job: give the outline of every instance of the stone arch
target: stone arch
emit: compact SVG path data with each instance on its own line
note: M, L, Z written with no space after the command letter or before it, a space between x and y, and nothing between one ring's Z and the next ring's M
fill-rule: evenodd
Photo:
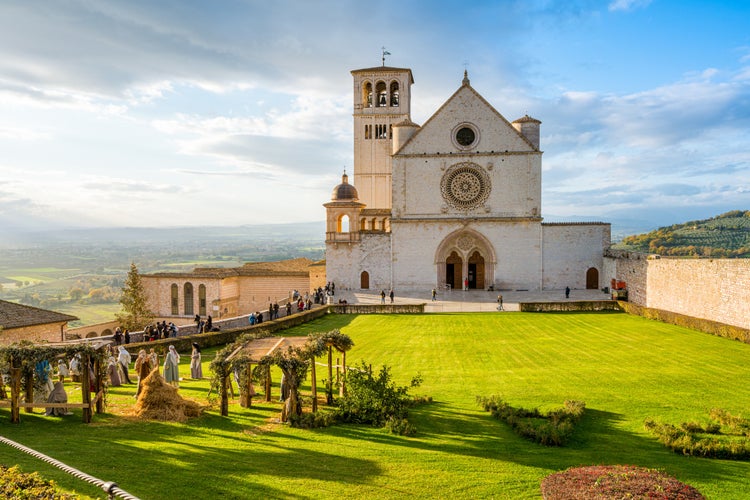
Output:
M586 289L599 289L599 273L597 268L592 267L587 270L586 275Z
M337 220L337 233L348 233L350 230L350 219L348 214L341 214Z
M94 338L99 337L99 334L97 332L93 331L88 333L85 336L85 338Z
M476 230L463 228L455 231L445 237L436 250L434 257L438 287L447 284L452 284L454 288L462 288L464 279L469 278L469 270L474 269L475 275L470 286L474 288L484 288L494 284L494 274L497 261L494 247L486 237ZM456 278L458 271L455 266L460 262L461 267L460 277ZM452 279L448 274L452 265L455 274ZM470 268L470 264L476 267ZM481 272L481 276L476 274Z
M113 335L113 331L111 329L107 328L102 331L101 336L111 336Z

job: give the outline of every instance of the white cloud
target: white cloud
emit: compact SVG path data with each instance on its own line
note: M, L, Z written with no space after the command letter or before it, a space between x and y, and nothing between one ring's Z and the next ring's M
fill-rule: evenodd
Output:
M653 0L614 0L609 4L608 9L611 11L630 11L638 9L647 7Z

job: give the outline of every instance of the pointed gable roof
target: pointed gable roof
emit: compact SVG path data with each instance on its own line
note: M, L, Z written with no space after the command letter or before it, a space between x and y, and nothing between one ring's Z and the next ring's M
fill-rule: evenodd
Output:
M470 85L468 78L465 74L462 84L445 102L413 135L395 154L440 153L444 154L464 152L455 147L445 136L445 128L452 130L455 125L467 122L474 124L482 130L482 138L477 151L496 151L534 152L539 150ZM424 137L436 132L442 135L438 142L441 146L441 151L426 151L427 142L432 142Z
M74 316L6 301L0 300L0 326L4 329L9 329L63 322L74 321L80 319Z

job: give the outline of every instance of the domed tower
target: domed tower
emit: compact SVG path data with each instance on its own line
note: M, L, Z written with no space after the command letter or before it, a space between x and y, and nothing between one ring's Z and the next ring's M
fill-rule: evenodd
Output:
M359 241L359 224L360 214L365 205L360 203L357 190L353 185L349 184L346 172L342 174L342 182L336 186L333 190L330 202L324 204L326 211L326 243L350 243Z
M384 66L355 70L351 71L354 85L353 96L354 156L354 182L360 193L362 202L366 205L368 210L391 210L392 177L391 155L393 151L394 125L405 121L410 122L410 110L411 86L414 82L411 69L390 67Z

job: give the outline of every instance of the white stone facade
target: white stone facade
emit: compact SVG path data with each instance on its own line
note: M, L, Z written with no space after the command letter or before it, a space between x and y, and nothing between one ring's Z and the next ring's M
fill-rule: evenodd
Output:
M539 121L527 116L510 123L471 87L466 73L459 89L421 126L410 121L411 77L410 69L379 67L353 71L354 81L354 185L350 185L346 174L334 191L327 208L326 259L327 279L346 289L372 289L427 290L437 287L528 290L559 288L602 288L603 251L610 243L610 225L604 223L580 224L544 224L541 215L542 152L539 147ZM391 91L400 94L394 102Z

